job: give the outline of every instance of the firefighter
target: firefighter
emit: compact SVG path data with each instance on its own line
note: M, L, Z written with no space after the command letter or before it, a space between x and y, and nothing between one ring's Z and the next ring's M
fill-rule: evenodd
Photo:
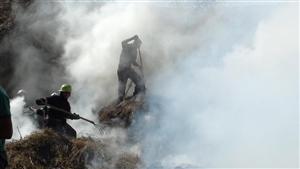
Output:
M63 84L60 88L59 90L59 94L55 94L45 98L41 98L36 100L36 104L39 105L45 105L45 106L42 111L38 111L37 113L44 116L45 123L45 127L49 128L57 132L70 138L76 138L77 133L76 132L66 121L66 119L80 119L80 115L73 113L71 113L71 108L68 99L70 97L72 89L71 85L67 84Z

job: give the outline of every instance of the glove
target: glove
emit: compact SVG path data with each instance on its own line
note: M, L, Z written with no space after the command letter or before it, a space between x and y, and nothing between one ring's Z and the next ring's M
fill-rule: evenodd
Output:
M72 119L80 119L80 116L78 114L74 113L72 115Z

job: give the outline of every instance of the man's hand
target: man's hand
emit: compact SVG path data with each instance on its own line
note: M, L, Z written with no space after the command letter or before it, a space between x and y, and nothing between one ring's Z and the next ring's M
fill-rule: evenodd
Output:
M80 116L78 114L74 113L72 115L72 119L80 119Z

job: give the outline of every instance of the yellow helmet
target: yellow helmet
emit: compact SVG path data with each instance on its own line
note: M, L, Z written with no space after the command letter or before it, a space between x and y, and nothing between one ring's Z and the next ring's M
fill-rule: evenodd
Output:
M69 84L65 84L61 85L61 86L59 91L62 92L67 92L71 93L72 89L71 85Z

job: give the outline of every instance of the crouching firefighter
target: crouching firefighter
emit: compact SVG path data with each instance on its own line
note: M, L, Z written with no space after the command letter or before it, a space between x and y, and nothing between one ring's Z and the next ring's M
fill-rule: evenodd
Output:
M67 125L66 119L80 119L80 115L73 113L69 113L71 112L71 108L68 99L70 97L72 89L71 85L67 84L63 84L60 89L59 91L59 95L55 94L45 98L41 98L36 100L36 104L39 105L45 105L45 107L44 107L38 111L37 112L38 115L42 115L44 118L44 127L49 128L57 132L70 138L76 138L77 133L76 132L68 123Z

